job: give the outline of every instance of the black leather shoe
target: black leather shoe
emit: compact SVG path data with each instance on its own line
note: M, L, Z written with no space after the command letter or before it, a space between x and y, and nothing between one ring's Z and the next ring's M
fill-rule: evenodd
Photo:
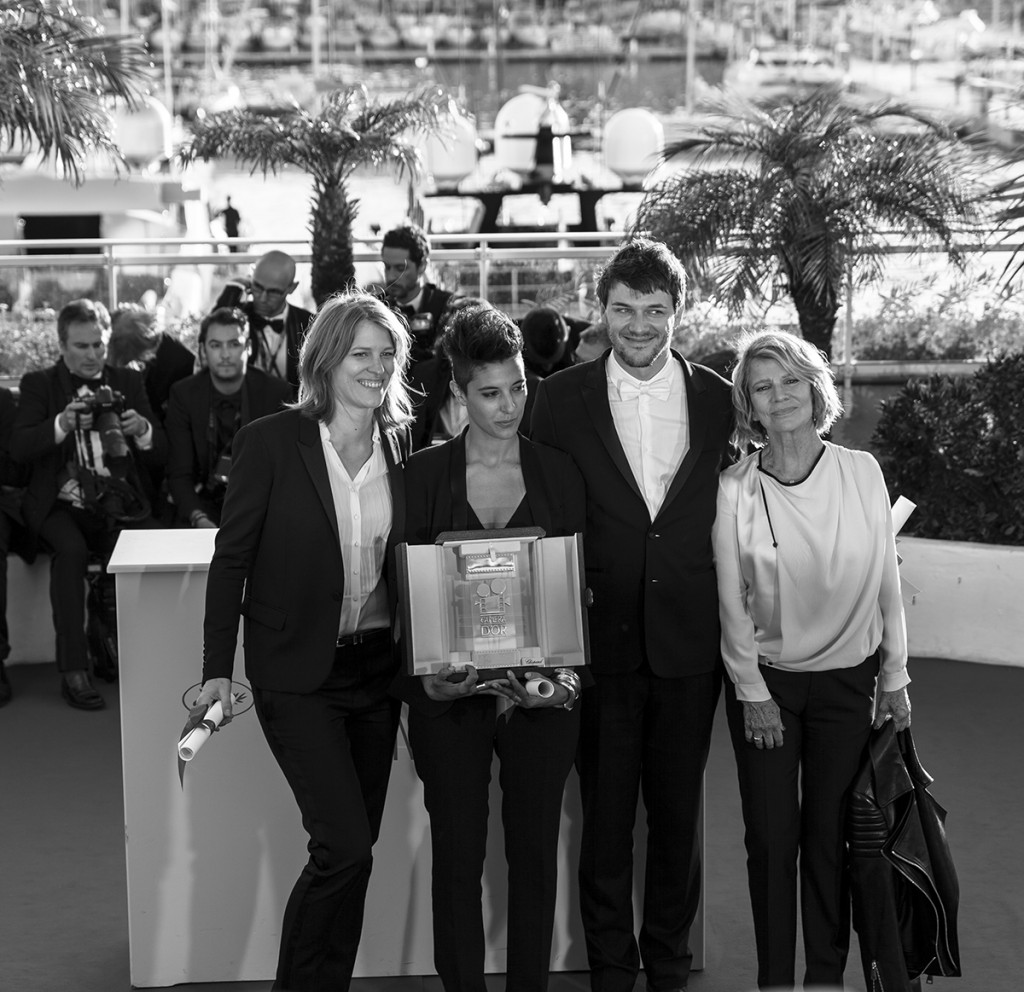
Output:
M0 706L6 705L12 698L12 690L8 680L3 662L0 660Z
M83 670L66 672L62 678L61 693L68 705L74 708L86 710L98 710L105 707L105 701L92 684L87 673Z

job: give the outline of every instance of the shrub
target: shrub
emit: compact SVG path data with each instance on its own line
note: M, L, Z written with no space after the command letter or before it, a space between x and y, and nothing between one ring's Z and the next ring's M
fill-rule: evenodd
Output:
M858 360L884 360L899 361L987 359L1024 348L1024 299L1019 294L1006 296L990 278L965 279L949 285L934 277L909 286L896 286L878 296L874 311L868 314L854 313L853 352Z
M874 441L879 452L893 498L901 493L919 505L906 531L920 537L1016 545L1024 545L1024 352L996 359L970 377L939 375L911 380L897 397L884 402Z
M10 312L6 306L0 305L0 375L20 378L25 372L50 366L58 359L59 351L56 330L56 311L47 309L30 312Z

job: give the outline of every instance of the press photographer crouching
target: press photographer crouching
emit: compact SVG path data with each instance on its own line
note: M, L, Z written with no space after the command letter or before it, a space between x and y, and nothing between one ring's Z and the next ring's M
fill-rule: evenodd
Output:
M167 478L178 521L200 529L218 527L230 471L232 442L238 430L253 420L280 411L293 396L289 382L248 366L249 332L247 316L240 308L220 307L201 321L199 340L203 370L172 385L166 420L169 449Z
M111 318L102 304L83 299L69 302L58 314L57 331L61 357L53 367L25 374L20 384L20 399L10 442L11 458L28 466L28 478L23 505L24 522L33 541L52 552L50 592L56 636L56 656L63 698L74 708L92 710L104 708L105 701L90 681L85 621L86 606L85 583L91 555L105 564L123 528L152 526L150 507L140 481L145 467L166 457L164 431L155 425L140 373L129 369L115 369L105 364L106 340Z

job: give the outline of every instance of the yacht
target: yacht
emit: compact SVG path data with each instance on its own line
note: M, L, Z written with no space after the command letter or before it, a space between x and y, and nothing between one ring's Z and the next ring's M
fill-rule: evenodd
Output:
M850 82L847 73L837 65L828 52L810 48L778 47L774 48L752 48L746 59L732 63L726 67L723 77L723 88L746 98L759 102L770 102L780 99L806 95L820 88L845 89Z

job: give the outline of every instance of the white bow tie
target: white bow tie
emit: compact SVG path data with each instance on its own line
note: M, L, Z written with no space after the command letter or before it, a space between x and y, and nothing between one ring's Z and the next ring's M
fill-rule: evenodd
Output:
M618 379L618 393L620 400L631 399L635 397L646 396L662 400L668 400L671 395L671 384L668 378L663 377L645 382L631 378Z

